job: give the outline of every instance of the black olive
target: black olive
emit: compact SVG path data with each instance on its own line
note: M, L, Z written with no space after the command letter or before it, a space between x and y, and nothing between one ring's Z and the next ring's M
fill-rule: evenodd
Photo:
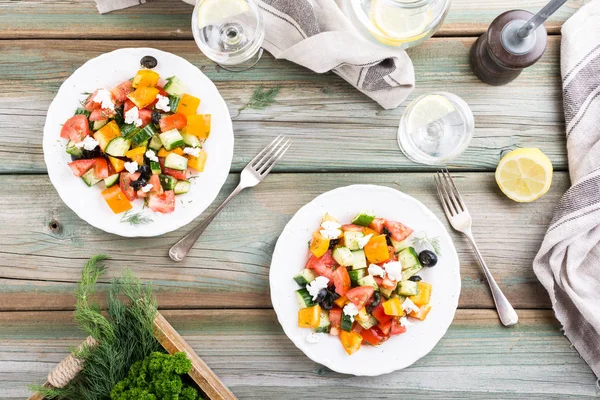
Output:
M432 267L436 265L438 261L438 258L436 254L432 251L428 250L423 250L419 255L419 260L421 264L425 267Z
M318 294L316 299L314 300L318 303L320 303L325 300L326 297L328 292L326 289L321 289Z
M329 245L329 249L333 249L339 244L340 240L341 239L331 239Z
M151 168L147 165L143 165L138 168L138 170L142 176L140 177L146 179L144 180L149 180L152 174L152 172Z
M74 161L81 159L82 159L82 157L74 154L71 154L71 160Z
M386 235L386 241L388 246L393 246L393 244L391 240L391 235L389 231L386 227L383 227L382 232L382 233Z
M376 307L380 304L381 300L381 296L379 291L375 291L373 295L373 300L370 305L372 308Z
M327 298L320 303L318 304L325 310L331 310L333 307L333 302L328 300Z
M145 56L141 59L140 63L142 67L146 68L151 69L156 67L158 62L156 58L152 56Z
M101 150L99 146L96 146L93 150L89 150L83 149L82 151L82 155L80 158L86 159L90 159L100 157L101 155Z
M144 178L140 177L139 179L131 182L130 184L133 189L138 190L142 188L144 186L146 186L147 182Z
M151 119L152 123L159 126L160 120L162 118L162 114L158 111L157 112L156 110L152 112Z
M409 278L410 281L417 282L421 281L423 279L418 275L414 275Z
M341 297L337 292L333 292L329 291L329 294L332 300L333 301L334 301Z

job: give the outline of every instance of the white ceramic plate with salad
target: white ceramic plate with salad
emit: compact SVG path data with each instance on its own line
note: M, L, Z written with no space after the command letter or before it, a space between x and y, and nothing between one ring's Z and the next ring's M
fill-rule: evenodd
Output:
M444 335L451 323L457 308L461 285L458 256L448 233L437 217L419 201L397 190L376 185L353 185L336 189L319 196L299 210L286 226L276 245L270 269L271 299L279 321L288 338L312 360L340 373L362 376L375 376L406 368L430 352Z
M160 235L177 229L193 221L214 201L227 177L231 166L234 142L231 120L226 104L215 86L198 68L179 56L151 48L127 48L100 55L81 66L63 83L49 108L44 129L43 143L44 157L50 179L63 201L81 218L90 224L107 232L128 237ZM77 117L89 122L89 131L85 132L78 119L69 120L79 113ZM141 65L141 59L150 55L150 67ZM130 182L137 180L133 190L123 178L125 174ZM109 145L110 141L120 135L118 146ZM111 187L111 192L113 203L103 193ZM97 162L88 161L94 151ZM148 105L148 96L155 96L153 103ZM158 177L152 177L151 173L161 176L159 185ZM130 201L122 197L125 191ZM179 169L165 168L166 164Z

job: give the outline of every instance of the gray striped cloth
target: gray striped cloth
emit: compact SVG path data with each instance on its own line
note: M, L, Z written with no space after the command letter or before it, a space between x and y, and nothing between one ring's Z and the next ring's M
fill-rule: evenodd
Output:
M360 35L333 0L256 0L264 17L266 32L263 47L277 59L285 59L308 68L317 73L334 72L386 109L396 108L406 99L414 87L415 82L412 62L405 51L381 46L366 40ZM96 0L100 13L127 7L141 3L146 0ZM337 0L341 7L347 0ZM194 5L196 0L183 0Z
M563 94L570 176L572 185L561 199L540 250L534 261L533 267L538 278L549 293L556 316L563 326L566 335L582 357L590 366L596 376L600 378L600 0L596 0L583 7L562 26L561 69L563 81Z

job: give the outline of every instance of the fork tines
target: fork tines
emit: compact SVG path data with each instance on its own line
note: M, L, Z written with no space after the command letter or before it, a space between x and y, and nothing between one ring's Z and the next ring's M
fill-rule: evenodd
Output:
M292 143L291 139L287 139L285 135L280 135L275 139L258 154L248 165L261 176L268 174L275 165L283 156L288 150Z
M434 178L439 196L444 210L448 217L454 216L463 212L467 211L466 207L458 190L446 167L435 174Z

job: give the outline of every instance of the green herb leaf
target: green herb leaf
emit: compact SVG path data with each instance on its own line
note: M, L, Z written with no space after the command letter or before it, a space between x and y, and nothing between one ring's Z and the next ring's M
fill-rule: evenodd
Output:
M128 223L133 226L147 224L152 223L153 219L145 214L144 212L132 213L131 214L131 210L126 212L123 216L120 221L122 223Z
M418 246L419 247L425 247L429 245L438 256L441 256L440 246L440 241L439 237L435 237L431 238L429 237L425 234L424 236L420 237L414 237L413 240L414 245Z
M246 105L238 110L241 111L247 108L258 109L264 109L274 103L276 97L280 90L280 86L278 85L270 89L263 90L263 86L260 86L255 89L252 96Z

